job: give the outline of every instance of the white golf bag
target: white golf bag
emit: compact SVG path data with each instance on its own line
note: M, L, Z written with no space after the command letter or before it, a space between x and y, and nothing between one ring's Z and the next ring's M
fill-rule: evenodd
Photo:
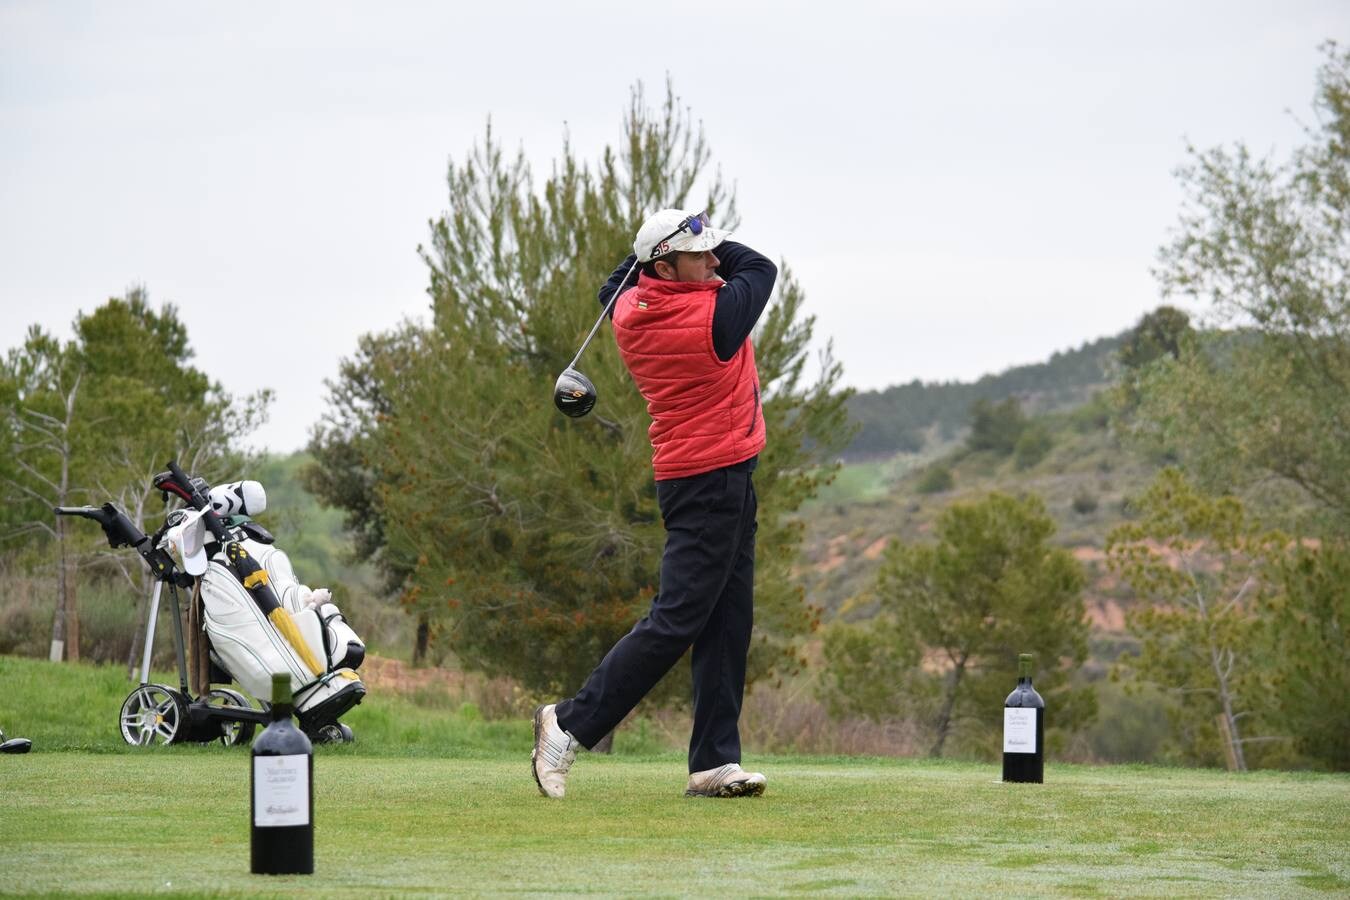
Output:
M364 659L364 643L348 625L326 589L313 590L298 581L286 553L251 536L241 542L245 552L260 564L282 607L271 615L288 616L296 627L281 629L262 611L225 562L218 546L208 545L211 556L200 581L204 628L209 638L212 661L257 699L268 698L273 673L290 673L296 711L307 732L333 723L364 696L365 688L355 670ZM266 507L265 493L258 482L247 481L217 486L209 491L213 509L223 517L256 515ZM293 644L297 632L300 646Z

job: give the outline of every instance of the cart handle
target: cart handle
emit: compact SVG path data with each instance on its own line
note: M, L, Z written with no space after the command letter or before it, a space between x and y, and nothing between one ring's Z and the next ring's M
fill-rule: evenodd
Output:
M60 516L73 516L91 519L100 524L112 548L126 546L137 548L147 540L145 534L138 529L121 510L109 502L99 507L88 506L78 507L54 507L54 512Z

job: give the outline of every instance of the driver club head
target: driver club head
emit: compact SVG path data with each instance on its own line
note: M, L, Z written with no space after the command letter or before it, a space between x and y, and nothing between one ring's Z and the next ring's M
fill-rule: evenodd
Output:
M587 415L595 405L597 398L595 387L585 375L569 366L558 377L554 391L554 403L558 410L569 417L578 418Z
M6 741L3 730L0 730L0 753L18 754L27 753L31 748L31 740L24 738L17 738Z

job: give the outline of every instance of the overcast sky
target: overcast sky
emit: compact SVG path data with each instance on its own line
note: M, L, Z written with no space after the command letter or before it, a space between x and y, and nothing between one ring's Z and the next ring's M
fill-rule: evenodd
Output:
M832 337L848 383L866 389L914 380L970 379L1120 331L1161 301L1149 267L1177 217L1181 195L1173 174L1189 142L1202 147L1236 141L1282 158L1302 138L1324 39L1350 40L1350 4L1343 0L1173 2L661 3L36 2L0 0L0 348L14 347L33 322L67 336L71 318L138 283L181 310L202 368L236 394L270 386L278 399L255 443L285 452L302 446L323 408L324 384L361 336L426 312L426 271L415 250L446 205L445 167L479 140L488 117L507 146L520 145L545 173L567 130L578 154L591 159L618 137L631 86L641 80L658 99L667 76L704 126L716 162L737 187L742 240L793 267L822 340Z

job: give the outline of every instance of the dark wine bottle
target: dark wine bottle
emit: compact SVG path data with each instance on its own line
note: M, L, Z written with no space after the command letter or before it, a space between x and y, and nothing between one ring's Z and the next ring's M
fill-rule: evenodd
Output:
M1032 686L1032 654L1019 654L1019 677L1017 687L1006 699L1004 713L1002 781L1007 782L1042 783L1044 763L1044 701Z
M311 874L313 870L313 751L311 741L292 721L293 704L290 675L274 674L272 688L271 723L257 736L252 745L251 793L251 872L257 874Z

